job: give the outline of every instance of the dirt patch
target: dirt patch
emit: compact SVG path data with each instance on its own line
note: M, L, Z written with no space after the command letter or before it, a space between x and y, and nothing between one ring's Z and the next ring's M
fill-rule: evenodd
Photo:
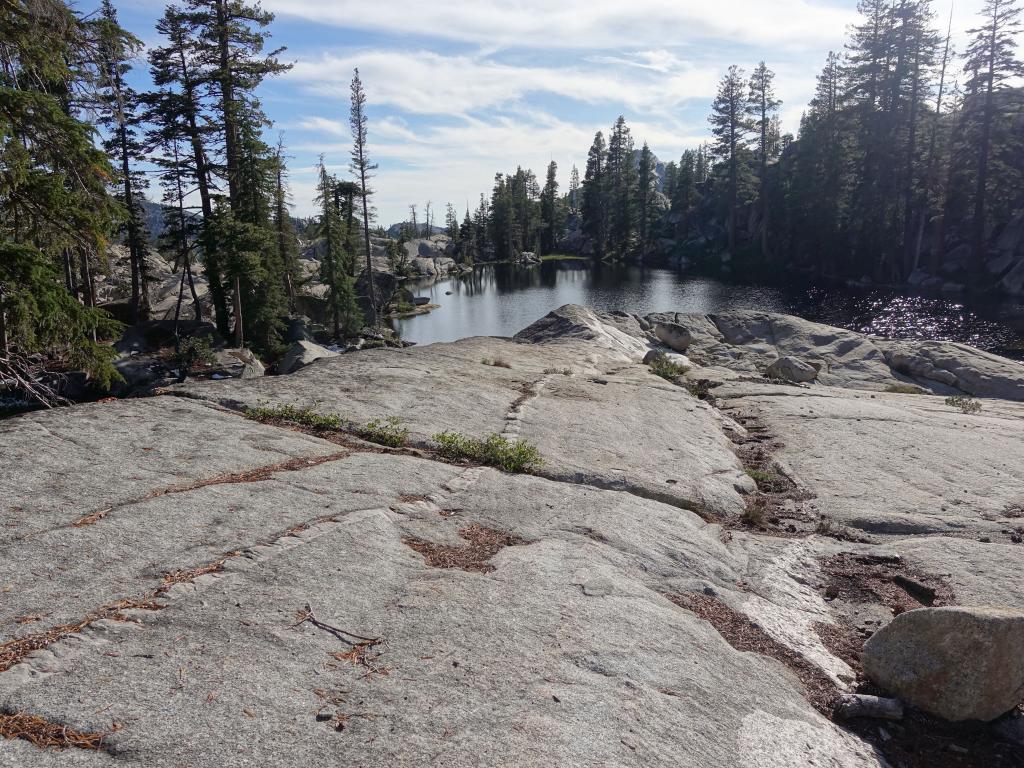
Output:
M474 524L461 530L459 534L470 545L465 547L457 547L432 543L416 539L405 539L404 543L423 556L429 566L437 568L451 568L474 572L486 573L494 571L495 567L488 561L504 547L523 545L528 542L509 533Z
M784 518L802 517L807 517L799 511L803 502L814 498L813 494L804 489L799 488L793 480L782 472L774 462L773 454L785 446L757 415L751 414L730 413L728 408L720 408L744 428L744 435L731 429L724 432L734 444L736 453L748 475L753 479L757 487L756 492L746 497L746 510L741 519L732 523L740 527L755 528L774 535L793 537L802 537L808 535L806 531L793 524L784 524Z
M429 502L429 498L425 495L411 494L403 494L398 496L397 501L402 504L407 504Z
M0 645L0 674L21 662L34 651L41 650L73 634L81 632L92 624L100 620L107 619L118 621L129 621L123 612L127 610L136 609L156 611L163 609L163 605L147 599L128 599L103 607L75 623L57 626L43 631L8 641Z
M104 740L116 727L111 732L83 732L45 720L37 716L20 713L5 714L0 712L0 735L6 739L24 739L40 749L62 749L73 748L96 751L105 750Z
M157 589L155 594L160 595L165 593L174 586L181 583L191 583L201 576L208 574L217 573L222 571L227 560L240 554L239 552L232 552L215 561L192 569L170 571L164 574L161 585Z
M214 485L250 483L264 481L281 472L298 471L346 458L352 454L348 451L329 455L309 458L298 458L258 468L244 472L221 475L184 485L174 486L154 491L146 498L155 498L167 495L188 492Z
M794 651L774 640L748 618L734 611L718 598L708 595L689 593L665 595L670 601L709 622L728 643L738 651L758 653L781 662L797 676L804 688L806 698L820 713L830 717L839 692L831 679L819 668Z
M955 596L949 586L939 579L916 570L897 557L844 553L821 560L823 573L827 578L825 597L856 603L868 603L885 605L896 615L903 612L923 607L955 604Z
M88 526L95 524L104 518L111 510L111 508L106 508L86 515L73 522L72 526L76 528Z

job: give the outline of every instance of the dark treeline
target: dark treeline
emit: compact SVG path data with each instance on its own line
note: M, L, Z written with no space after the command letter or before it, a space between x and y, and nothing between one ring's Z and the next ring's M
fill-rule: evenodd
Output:
M98 12L85 16L61 0L11 0L0 5L0 371L0 379L42 402L54 399L34 373L50 364L86 371L106 387L115 376L112 348L99 342L118 333L118 324L96 305L96 276L104 272L109 243L122 242L130 255L131 297L124 320L134 323L149 319L147 258L152 205L144 198L153 181L163 198L159 247L182 277L178 316L192 307L196 320L211 319L222 337L272 356L281 350L281 335L299 283L298 243L288 198L284 147L267 145L263 137L271 126L256 94L261 82L290 68L268 44L272 15L246 0L187 0L168 6L156 27L161 42L147 52L152 91L137 93L129 83L143 45L119 25L114 5L105 0ZM369 245L371 163L366 151L365 97L357 70L351 86L352 180L341 180L322 172L320 187L322 214L313 229L326 240L325 282L337 334L359 330L364 319L353 299L353 283ZM215 317L205 319L194 288L193 267L200 262L208 282ZM367 321L375 323L372 280L367 283Z
M934 271L945 259L955 257L979 280L985 278L989 247L1009 222L1024 216L1024 90L1013 83L1024 71L1016 50L1022 12L1019 0L987 0L965 51L953 51L948 30L938 31L930 0L860 0L861 21L852 30L844 53L829 53L796 137L781 133L772 70L762 61L748 74L735 65L722 78L710 118L713 141L660 168L645 144L639 151L621 116L607 134L599 132L589 150L583 181L574 167L569 192L558 195L553 162L543 189L529 170L497 175L490 201L463 224L472 239L459 248L483 257L509 258L526 251L570 250L609 259L683 255L773 270L790 269L826 276L902 283L917 269Z

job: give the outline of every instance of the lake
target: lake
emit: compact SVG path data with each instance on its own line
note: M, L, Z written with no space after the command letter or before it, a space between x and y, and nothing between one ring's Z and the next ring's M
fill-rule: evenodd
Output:
M429 314L392 321L404 340L422 344L452 341L469 336L511 336L555 308L571 303L608 311L618 310L641 314L658 311L709 313L730 309L751 309L793 314L824 323L891 338L950 340L962 342L1017 359L1024 359L1024 300L988 296L932 295L888 289L866 289L808 284L779 286L740 283L663 268L605 264L576 259L546 261L536 266L501 264L479 266L469 275L409 286L418 294L441 306Z

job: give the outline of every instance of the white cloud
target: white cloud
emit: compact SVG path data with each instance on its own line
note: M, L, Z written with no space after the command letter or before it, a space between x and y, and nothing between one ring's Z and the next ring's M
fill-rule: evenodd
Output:
M318 94L346 100L353 69L358 66L371 103L389 105L412 114L429 115L463 114L494 108L524 99L533 94L546 93L590 104L614 104L621 110L643 111L670 108L692 98L708 98L713 95L719 74L715 68L674 59L674 67L639 71L587 62L572 66L556 67L508 65L483 56L456 55L448 56L427 50L409 51L376 49L338 54L324 54L317 58L299 61L285 77Z
M369 4L360 0L337 0L328 4L317 0L266 0L265 6L279 15L300 17L321 24L380 31L398 35L430 36L462 41L485 47L616 49L684 44L707 38L751 45L821 46L828 35L837 39L853 16L853 2L845 8L804 0L718 0L712 4L703 0L636 0L625 5L617 0L566 0L556 3L546 0L475 0L471 3L439 0L426 5L416 0L391 0Z

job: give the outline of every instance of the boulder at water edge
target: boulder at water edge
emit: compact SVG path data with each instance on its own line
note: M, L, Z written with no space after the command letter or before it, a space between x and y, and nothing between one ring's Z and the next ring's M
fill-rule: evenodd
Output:
M865 673L874 683L917 708L950 721L991 721L1011 710L1024 700L1024 613L1000 608L941 607L920 609L901 614L870 638L865 646L862 658Z

